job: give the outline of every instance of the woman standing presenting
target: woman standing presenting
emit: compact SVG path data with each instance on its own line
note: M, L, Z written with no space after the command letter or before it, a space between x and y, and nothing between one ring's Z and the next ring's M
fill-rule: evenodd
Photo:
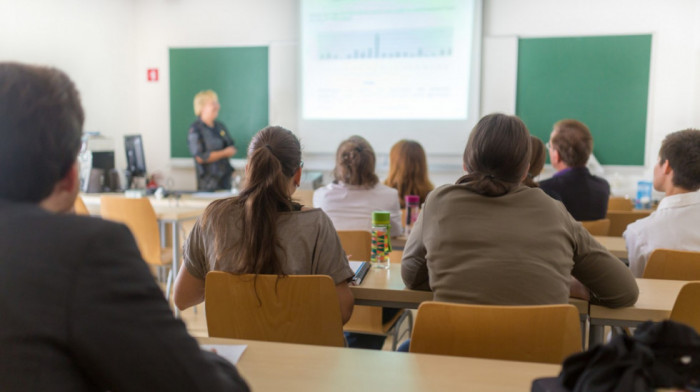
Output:
M220 107L217 94L211 90L198 92L194 99L194 111L198 119L191 125L188 135L188 144L190 152L195 159L197 175L197 190L210 191L223 189L231 190L231 175L234 170L228 159L237 152L234 143L225 126L220 122L216 121Z

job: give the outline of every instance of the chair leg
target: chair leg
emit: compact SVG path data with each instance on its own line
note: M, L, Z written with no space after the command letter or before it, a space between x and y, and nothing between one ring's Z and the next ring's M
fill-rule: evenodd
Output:
M173 272L172 268L170 268L167 279L166 288L166 301L170 301L171 288L172 288L174 276L173 278Z
M392 351L396 351L400 340L407 332L409 339L412 332L413 320L413 316L411 310L405 310L401 317L397 321L391 331L393 340L392 341ZM400 328L404 320L408 320L408 326L405 333L401 333Z

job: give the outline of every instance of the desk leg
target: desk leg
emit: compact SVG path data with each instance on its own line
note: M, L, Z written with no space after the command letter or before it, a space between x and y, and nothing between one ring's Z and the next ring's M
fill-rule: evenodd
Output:
M179 271L179 231L180 223L178 219L171 224L172 230L172 253L173 251L172 259L173 289L174 287L174 281ZM179 310L173 301L173 306L175 317L179 319Z
M604 325L595 325L591 324L589 331L589 350L597 344L603 343L604 339Z

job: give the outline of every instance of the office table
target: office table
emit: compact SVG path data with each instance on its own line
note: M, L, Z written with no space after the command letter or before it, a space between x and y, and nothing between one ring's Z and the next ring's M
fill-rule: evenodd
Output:
M488 392L493 391L529 391L534 378L557 376L562 367L558 365L472 358L331 347L234 339L198 338L200 344L244 344L248 346L237 365L239 371L254 391L361 391L365 392L380 391L447 391L458 390Z
M687 281L682 281L636 278L639 289L639 298L635 305L628 307L613 309L591 304L589 312L590 320L590 331L589 346L603 342L603 330L604 326L634 327L647 320L658 321L668 318L680 290Z

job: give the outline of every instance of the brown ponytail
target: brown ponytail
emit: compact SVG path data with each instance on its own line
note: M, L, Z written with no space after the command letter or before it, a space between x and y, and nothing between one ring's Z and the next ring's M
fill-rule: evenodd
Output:
M301 149L299 141L291 131L277 126L269 126L258 132L253 138L248 149L248 163L244 188L239 196L217 204L206 213L202 220L210 220L216 236L217 259L233 259L233 272L238 273L269 274L283 275L283 261L277 255L285 252L275 252L281 245L277 238L277 220L280 212L293 210L289 192L290 180L301 165ZM233 204L242 210L239 223L226 220L228 215L224 213ZM237 224L241 234L239 243L231 243L227 235L230 226Z
M478 122L472 131L463 155L464 164L468 174L458 180L457 184L467 184L467 188L476 193L492 197L504 195L514 188L519 185L529 166L530 152L530 135L524 123L517 117L497 113L485 116Z

